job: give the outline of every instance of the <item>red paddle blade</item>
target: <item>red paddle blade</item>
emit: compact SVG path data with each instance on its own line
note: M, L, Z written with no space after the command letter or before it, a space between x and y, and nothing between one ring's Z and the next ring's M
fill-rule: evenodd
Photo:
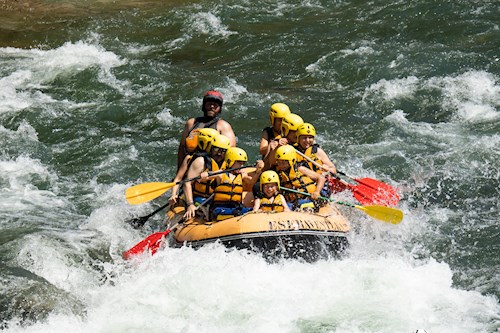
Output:
M341 192L348 189L348 184L344 182L343 183L340 179L331 177L327 177L328 187L330 188L331 192L332 193L336 193Z
M123 258L127 260L134 256L142 253L146 251L151 251L151 255L155 254L160 247L164 238L172 231L168 230L164 232L158 232L150 235L146 238L138 243L127 251L123 252Z
M359 202L365 205L370 204L376 204L388 206L395 206L399 203L400 197L395 188L389 185L374 179L370 178L365 178L357 179L353 179L358 182L358 185L350 185L350 189L352 190L355 197Z

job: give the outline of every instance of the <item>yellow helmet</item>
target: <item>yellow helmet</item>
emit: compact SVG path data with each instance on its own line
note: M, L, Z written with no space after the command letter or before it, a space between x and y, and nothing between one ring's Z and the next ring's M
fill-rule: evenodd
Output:
M220 148L226 150L230 148L230 139L225 136L221 134L214 136L207 149L207 151L209 151L214 147Z
M304 123L298 127L297 132L297 138L298 138L302 135L307 135L315 137L316 135L316 131L313 125L309 123Z
M263 185L270 183L277 183L278 189L280 189L280 182L278 174L274 171L270 170L263 172L260 177L260 190L262 193L263 189Z
M292 113L290 113L283 118L281 132L282 130L282 136L285 137L288 135L290 130L297 130L299 126L303 124L304 122L302 118L296 114Z
M209 144L211 143L214 137L220 134L217 130L210 128L202 128L198 130L198 141L197 146L200 150L207 151L208 151Z
M247 154L243 149L236 147L232 147L227 150L225 157L226 167L227 168L231 168L234 164L236 161L247 162L248 160Z
M289 162L290 166L292 166L296 163L297 159L297 155L296 151L294 147L290 145L286 145L279 147L276 151L275 156L276 160L286 160Z
M274 103L271 107L269 113L270 121L272 127L274 124L274 120L277 118L283 118L287 115L291 113L290 109L289 108L286 104L282 103Z

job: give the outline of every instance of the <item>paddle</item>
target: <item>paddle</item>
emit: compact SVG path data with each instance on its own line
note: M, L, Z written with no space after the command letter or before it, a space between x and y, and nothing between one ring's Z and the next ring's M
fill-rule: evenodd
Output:
M145 216L140 217L127 221L127 223L129 223L133 227L137 229L141 227L146 223L148 219L162 210L167 207L170 203L168 201L167 203L157 209L151 213Z
M129 204L138 204L150 201L160 196L168 190L178 184L182 183L187 182L201 178L201 176L191 178L182 180L178 182L164 183L166 182L152 182L140 184L131 187L127 189L125 193L126 199ZM236 168L216 171L209 173L209 176L217 175L223 173L240 169L249 168L248 166L244 166Z
M153 256L160 247L165 237L181 223L180 221L166 231L153 233L144 239L122 254L124 259L129 259L133 256L140 254L146 251L150 251ZM196 211L207 203L212 199L214 195L212 195L203 201L200 205L196 207Z
M175 229L179 223L178 223L171 228L163 232L157 232L150 235L143 240L138 243L127 251L123 252L123 258L127 260L134 256L142 253L145 251L151 251L152 255L156 253L160 246L163 240L171 231Z
M137 229L143 226L147 222L149 218L153 216L165 208L170 204L168 201L167 203L157 209L151 213L145 216L140 217L127 221L128 224ZM256 168L254 167L247 167L245 171L248 173L255 172Z
M378 203L393 206L395 206L399 203L400 197L395 188L387 184L372 178L356 178L348 175L342 172L337 170L337 173L359 183L356 187L356 192L361 195L358 196L360 197L356 197L356 193L354 193L357 200L364 204L371 203Z
M380 204L394 206L398 204L400 198L396 189L389 185L375 179L367 178L358 179L337 170L337 173L346 177L359 183L358 185L353 185L342 180L337 176L330 172L341 184L340 187L347 186L352 191L355 198L361 203L365 205L368 204ZM313 160L308 156L296 149L296 152L301 156L309 161L319 168L323 166Z
M377 205L364 206L356 205L351 204L338 201L328 198L320 196L319 198L332 202L339 204L344 205L358 209L364 212L370 216L376 219L393 224L397 224L401 222L403 218L403 213L401 210L389 207ZM280 187L280 189L291 192L307 196L311 196L311 194L291 189L284 187Z

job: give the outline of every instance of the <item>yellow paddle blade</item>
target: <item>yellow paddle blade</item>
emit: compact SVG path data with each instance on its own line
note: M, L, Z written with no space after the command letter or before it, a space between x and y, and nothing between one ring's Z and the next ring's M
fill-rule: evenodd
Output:
M401 222L403 218L403 213L401 210L389 207L378 205L371 205L365 206L355 205L354 207L358 209L363 211L370 216L379 220L394 224L397 224Z
M176 183L155 182L151 182L133 186L127 189L125 194L127 202L131 204L138 204L146 202L154 199L158 197L167 191L167 190L176 185Z

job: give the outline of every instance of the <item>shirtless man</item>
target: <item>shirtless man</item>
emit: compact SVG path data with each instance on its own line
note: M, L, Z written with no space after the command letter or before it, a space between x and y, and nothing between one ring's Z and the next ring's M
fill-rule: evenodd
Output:
M178 168L180 167L186 155L192 153L196 147L197 143L197 129L202 128L213 128L223 135L229 138L231 147L236 146L236 137L230 124L226 121L220 118L223 104L223 96L218 91L210 90L204 94L202 105L203 117L190 118L186 123L182 132L178 153Z

